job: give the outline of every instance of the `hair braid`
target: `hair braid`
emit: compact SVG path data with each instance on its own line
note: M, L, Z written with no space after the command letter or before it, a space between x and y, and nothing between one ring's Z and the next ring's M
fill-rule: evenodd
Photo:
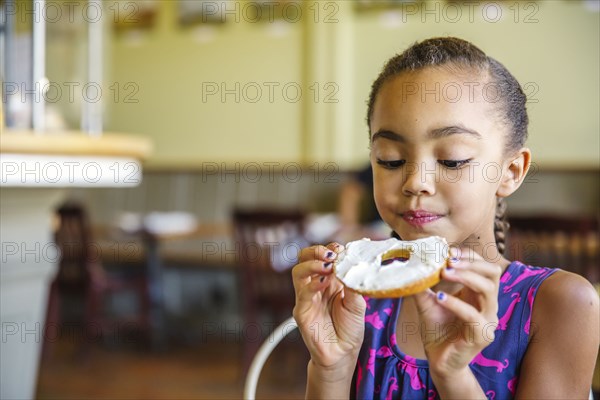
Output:
M507 204L504 198L497 198L497 202L494 223L494 234L497 248L500 254L504 255L506 248L506 236L509 228L509 224L506 218L506 214Z

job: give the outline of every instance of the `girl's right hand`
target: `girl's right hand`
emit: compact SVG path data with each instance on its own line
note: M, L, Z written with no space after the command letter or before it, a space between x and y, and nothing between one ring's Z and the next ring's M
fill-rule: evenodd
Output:
M333 263L338 253L343 250L343 246L336 243L331 243L327 247L319 245L306 248L301 251L298 264L292 270L293 282L296 295L296 302L293 313L304 341L311 355L311 361L314 367L330 370L338 369L343 366L354 369L359 351L364 337L364 320L366 305L364 298L360 295L350 290L346 289L333 273Z

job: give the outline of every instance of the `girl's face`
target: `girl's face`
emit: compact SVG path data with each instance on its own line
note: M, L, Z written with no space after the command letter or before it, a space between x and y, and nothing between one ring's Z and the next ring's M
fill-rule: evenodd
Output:
M497 121L494 101L496 94L483 77L476 79L464 77L441 68L428 68L414 72L402 73L382 85L376 99L371 118L371 161L374 173L374 196L380 215L405 241L433 235L445 237L452 244L469 243L480 249L488 243L495 249L493 226L498 190L507 171L507 163L504 159L506 129Z

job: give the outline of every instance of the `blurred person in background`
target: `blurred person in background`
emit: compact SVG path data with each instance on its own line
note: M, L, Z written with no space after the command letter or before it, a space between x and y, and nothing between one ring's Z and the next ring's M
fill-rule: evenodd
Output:
M383 222L377 210L373 195L373 171L370 162L366 167L353 173L348 181L345 182L340 191L338 203L338 210L340 222L340 228L336 237L343 242L359 239L363 237L369 237L373 239L389 237L391 229Z

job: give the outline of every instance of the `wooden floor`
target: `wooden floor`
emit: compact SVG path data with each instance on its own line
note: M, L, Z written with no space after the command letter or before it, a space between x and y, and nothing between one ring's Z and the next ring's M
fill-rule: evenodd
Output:
M41 399L238 399L242 397L243 385L243 374L240 370L240 343L229 343L169 344L167 351L151 351L147 345L136 346L110 345L103 343L82 344L73 340L63 340L54 346L51 354L45 354L41 359L36 398ZM303 398L307 356L306 351L298 341L283 342L269 359L261 376L257 392L257 398L284 399Z

